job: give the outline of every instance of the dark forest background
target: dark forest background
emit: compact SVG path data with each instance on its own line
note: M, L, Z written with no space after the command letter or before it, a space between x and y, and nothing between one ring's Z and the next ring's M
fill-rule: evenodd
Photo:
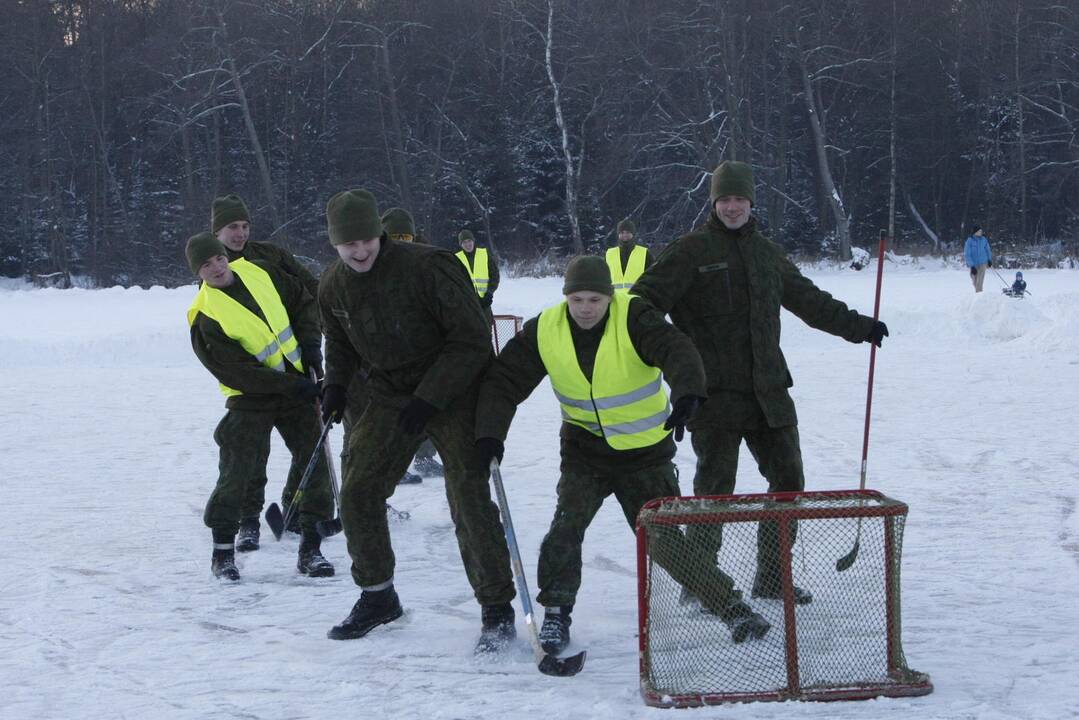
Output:
M324 203L337 190L363 186L375 191L382 206L408 207L428 241L449 246L460 229L470 228L506 260L529 261L607 246L619 219L633 217L646 243L661 245L704 219L709 173L722 158L745 160L757 167L757 213L772 236L797 255L848 259L851 246L874 245L879 229L888 229L900 251L941 253L955 248L975 222L989 230L995 247L1061 246L1074 252L1079 223L1079 21L1076 4L1047 0L420 0L0 0L0 275L79 274L99 285L190 282L182 247L189 234L208 228L210 200L229 191L244 196L253 212L253 238L276 241L318 266L334 256L325 232Z

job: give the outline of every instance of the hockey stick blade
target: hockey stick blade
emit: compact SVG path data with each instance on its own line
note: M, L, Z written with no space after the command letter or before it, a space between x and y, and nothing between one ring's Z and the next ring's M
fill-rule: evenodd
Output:
M280 540L284 532L285 527L283 515L277 503L271 503L265 513L265 518L276 540Z
M342 532L343 527L339 516L334 519L317 521L316 530L320 537L327 538Z
M493 457L490 462L490 474L502 520L518 595L523 607L525 623L529 631L529 640L540 672L548 676L573 677L583 669L586 655L585 651L567 658L558 658L548 654L542 648L534 618L523 565L513 526L498 459Z
M836 568L837 572L843 572L849 569L854 563L856 561L859 550L860 540L856 540L850 552L836 561Z
M575 655L565 658L559 658L549 655L545 655L538 665L538 669L542 674L559 677L572 677L579 673L583 668L586 657L586 650Z

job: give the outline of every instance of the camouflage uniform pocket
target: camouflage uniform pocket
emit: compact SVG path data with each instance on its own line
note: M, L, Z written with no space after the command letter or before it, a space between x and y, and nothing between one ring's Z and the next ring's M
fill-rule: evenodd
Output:
M702 315L726 315L733 312L733 298L729 267L727 262L719 262L697 267L699 275L706 285L702 294L705 299L705 305L702 309Z

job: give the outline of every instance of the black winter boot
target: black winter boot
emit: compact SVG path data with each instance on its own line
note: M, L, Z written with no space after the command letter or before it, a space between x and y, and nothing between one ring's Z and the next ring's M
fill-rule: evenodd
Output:
M332 628L327 635L330 639L341 640L361 638L379 625L389 623L401 617L403 611L394 588L391 587L377 591L363 591L346 619L340 624Z
M539 634L540 643L544 651L552 655L558 655L570 643L570 632L572 605L546 608L543 622Z
M335 573L335 568L320 552L321 537L314 531L303 534L298 553L297 568L300 573L313 577L332 577Z
M223 578L232 581L237 581L241 578L238 569L235 563L235 551L231 544L226 547L221 543L215 543L212 556L211 570L215 578Z
M260 532L260 518L257 516L242 519L236 541L236 552L249 552L259 550Z
M719 616L730 629L733 641L737 644L749 639L760 639L770 630L771 626L762 616L757 613L747 604L740 600L733 600Z
M481 634L475 648L475 653L479 655L501 652L516 638L515 615L512 605L509 602L497 605L487 605L482 607L482 623Z

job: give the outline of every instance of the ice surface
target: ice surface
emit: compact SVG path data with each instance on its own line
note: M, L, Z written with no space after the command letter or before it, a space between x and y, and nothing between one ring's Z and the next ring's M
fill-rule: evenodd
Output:
M461 567L441 480L401 488L390 501L413 518L391 526L398 560L396 581L407 616L359 641L330 642L324 632L346 615L356 597L340 536L323 544L339 575L326 581L296 575L294 537L276 544L264 527L264 549L240 558L243 582L224 586L209 574L210 538L200 516L217 471L212 431L224 409L218 389L190 350L184 313L195 289L32 290L10 283L0 286L4 531L0 551L0 718L599 718L659 717L638 695L634 540L613 500L602 509L588 533L572 650L589 649L588 665L575 679L540 676L523 639L504 662L479 662L471 656L480 616ZM991 275L977 297L964 270L891 263L885 272L881 317L892 331L878 356L868 486L909 503L903 570L904 649L911 668L930 673L937 691L925 698L854 703L751 705L693 711L696 718L1066 718L1079 714L1079 441L1075 430L1079 377L1079 272L1035 269L1025 273L1032 296L1018 301L1001 296ZM793 376L809 489L857 487L869 349L820 333L785 315L783 345ZM538 549L552 512L558 468L558 407L545 383L520 410L507 444L503 473L532 586ZM497 292L495 311L530 316L560 297L558 279L510 279ZM875 267L862 271L808 270L819 285L865 313L871 313ZM280 492L288 456L275 436L268 497ZM738 489L748 493L765 489L747 452L743 453ZM678 450L683 490L690 490L694 457L687 441Z

